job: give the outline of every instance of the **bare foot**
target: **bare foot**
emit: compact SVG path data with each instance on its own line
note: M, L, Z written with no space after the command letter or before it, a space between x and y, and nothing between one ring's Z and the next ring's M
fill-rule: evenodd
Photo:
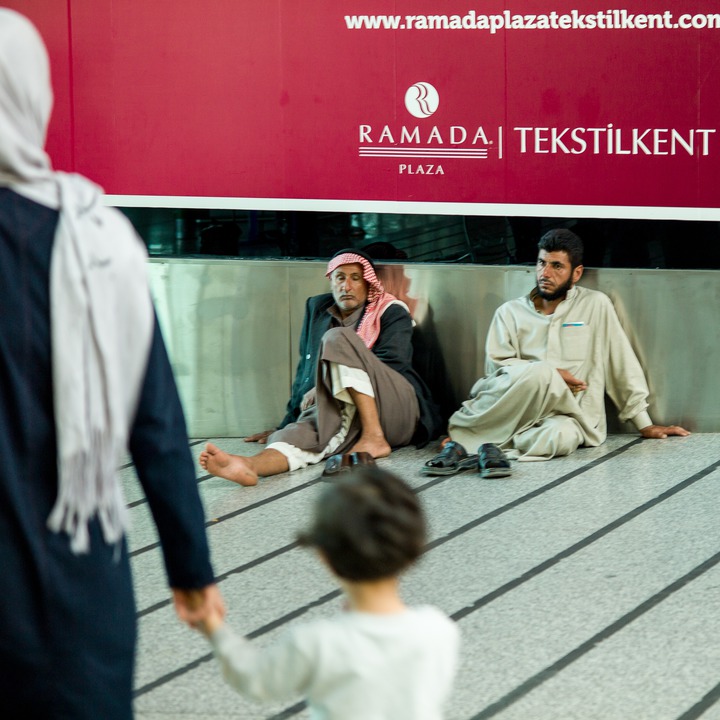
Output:
M367 452L375 459L389 456L391 453L391 448L383 436L379 437L366 437L362 435L349 452Z
M207 442L205 450L199 455L199 464L210 473L237 483L244 486L252 486L257 484L258 476L244 457L227 453L221 450L212 443Z

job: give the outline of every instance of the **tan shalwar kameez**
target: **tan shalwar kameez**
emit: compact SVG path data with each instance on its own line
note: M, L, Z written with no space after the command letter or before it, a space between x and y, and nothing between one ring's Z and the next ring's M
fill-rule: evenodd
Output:
M533 293L505 303L495 313L486 342L486 375L472 387L469 399L449 418L450 437L474 452L481 443L492 442L506 449L514 448L521 460L545 459L572 453L579 445L596 446L605 441L607 434L604 398L606 392L617 407L620 421L632 421L639 430L653 423L647 412L649 391L644 373L608 297L600 292L574 286L551 316L538 312L533 302ZM588 384L587 390L573 394L558 372L560 367Z

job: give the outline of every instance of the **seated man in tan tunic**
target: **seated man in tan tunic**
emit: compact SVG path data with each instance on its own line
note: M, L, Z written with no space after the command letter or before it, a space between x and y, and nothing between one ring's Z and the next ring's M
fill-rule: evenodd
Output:
M606 392L618 409L620 421L632 421L644 438L664 438L670 435L689 435L683 427L654 425L647 412L649 392L645 375L607 295L575 285L583 274L581 239L567 229L549 231L540 239L536 273L536 287L527 295L503 304L495 313L486 342L486 375L475 383L466 402L449 419L449 434L451 439L472 451L483 443L493 443L508 451L508 456L523 460L535 460L570 454L580 445L596 446L605 441L607 433L604 399Z
M441 420L426 385L412 367L412 320L406 306L384 290L369 256L355 249L339 251L330 261L326 270L331 292L308 299L300 346L300 359L286 418L281 427L269 436L267 447L254 456L230 455L209 442L198 461L208 472L244 485L255 485L258 478L297 469L318 462L331 455L346 452L367 452L375 459L389 455L393 447L426 443L439 435Z

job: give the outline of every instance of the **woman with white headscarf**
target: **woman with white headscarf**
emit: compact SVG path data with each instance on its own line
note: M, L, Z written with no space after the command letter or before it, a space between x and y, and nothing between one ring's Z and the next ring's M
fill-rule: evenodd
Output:
M121 213L102 206L100 189L80 176L54 172L43 148L52 104L49 67L45 46L32 23L15 11L0 9L0 404L0 552L6 581L0 604L0 693L3 716L15 718L130 718L135 632L135 611L125 534L126 510L116 475L119 457L129 447L159 530L169 580L180 616L192 620L191 606L222 605L213 575L182 410L149 295L143 244Z

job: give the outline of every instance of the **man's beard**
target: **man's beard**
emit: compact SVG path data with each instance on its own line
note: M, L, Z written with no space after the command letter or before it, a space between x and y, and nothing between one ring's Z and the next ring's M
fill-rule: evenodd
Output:
M569 290L573 287L572 277L570 277L566 283L559 287L555 291L551 292L543 290L538 281L536 284L536 288L539 295L545 300L552 301L564 298Z

